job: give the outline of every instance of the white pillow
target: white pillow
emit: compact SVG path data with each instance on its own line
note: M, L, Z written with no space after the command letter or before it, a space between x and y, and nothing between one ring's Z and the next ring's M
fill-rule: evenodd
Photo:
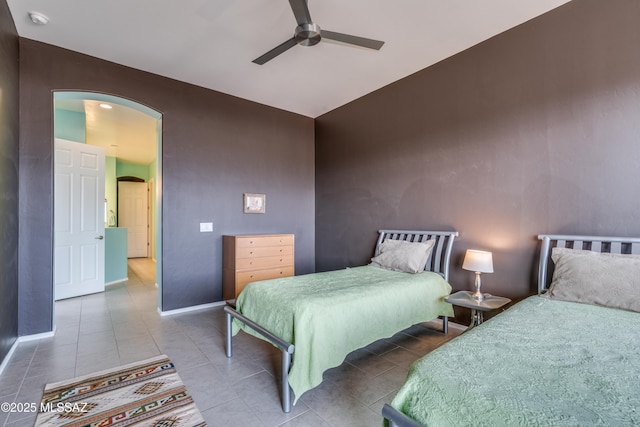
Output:
M387 239L380 246L380 254L371 259L372 265L391 270L412 273L418 273L424 271L426 266L427 261L435 243L435 239L431 239L424 242L410 242L399 240Z
M555 264L555 268L548 294L550 298L559 300L579 302L640 312L640 255L613 254L563 248L552 248L552 259Z

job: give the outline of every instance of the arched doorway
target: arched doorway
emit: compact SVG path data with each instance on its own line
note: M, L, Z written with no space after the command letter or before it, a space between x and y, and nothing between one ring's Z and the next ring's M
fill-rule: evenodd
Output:
M161 159L162 145L162 115L157 111L137 102L124 98L100 93L69 91L57 91L53 93L54 117L54 140L58 138L100 147L104 150L106 160L105 179L104 224L106 228L115 226L112 220L112 213L117 212L117 175L120 168L126 171L136 168L143 174L151 187L149 192L150 238L149 257L156 261L156 282L158 289L158 307L162 307L162 226L162 186L162 163ZM55 287L56 251L54 236L54 287ZM54 207L56 197L54 193Z

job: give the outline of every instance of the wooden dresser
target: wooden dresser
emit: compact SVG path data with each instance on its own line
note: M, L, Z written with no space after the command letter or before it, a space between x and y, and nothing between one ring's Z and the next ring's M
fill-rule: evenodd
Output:
M294 234L272 234L270 235L223 235L223 300L234 300L249 282L290 276L294 276Z

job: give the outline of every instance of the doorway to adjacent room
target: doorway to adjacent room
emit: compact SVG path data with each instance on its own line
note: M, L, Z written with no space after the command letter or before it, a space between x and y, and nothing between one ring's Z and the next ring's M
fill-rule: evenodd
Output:
M118 176L130 175L133 170L145 183L144 201L144 230L132 229L132 233L144 240L144 244L139 244L132 256L148 258L156 264L155 273L158 290L158 307L161 307L162 260L161 255L161 200L162 188L156 184L162 182L161 148L162 120L160 113L146 106L125 98L90 92L57 91L53 93L54 103L54 138L67 140L103 151L105 160L102 175L104 195L99 197L99 192L87 192L87 179L71 192L68 181L72 178L54 172L54 300L98 292L96 287L83 287L87 279L102 282L102 291L105 283L113 283L108 274L123 276L126 281L128 250L125 244L124 273L113 273L122 270L121 265L112 264L114 251L109 252L109 243L118 242L115 237L109 242L110 231L117 231L118 208ZM103 226L105 233L91 231L97 236L91 236L96 248L74 248L66 243L59 233L66 229L70 235L86 231L88 218L93 225ZM58 209L67 198L76 198L83 195L89 195L91 210L82 215L72 214ZM92 259L104 262L104 270L82 268L82 260ZM71 280L75 280L73 287L79 291L72 294L59 292ZM78 254L79 263L70 261L72 253ZM76 179L82 182L84 178L81 171ZM123 250L117 250L117 254L122 255ZM67 192L60 191L66 185Z

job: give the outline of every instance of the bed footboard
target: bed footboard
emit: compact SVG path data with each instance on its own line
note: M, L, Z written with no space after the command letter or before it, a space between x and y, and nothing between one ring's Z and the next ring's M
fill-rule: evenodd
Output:
M382 414L385 419L389 421L389 427L423 427L422 425L415 421L410 418L389 405L390 404L385 404L382 410Z
M236 318L278 347L279 347L282 353L281 381L282 403L283 412L290 413L292 406L292 399L291 390L288 377L293 353L295 349L294 345L282 339L256 323L247 318L229 306L225 306L224 309L226 321L225 348L227 358L232 358L232 318Z

